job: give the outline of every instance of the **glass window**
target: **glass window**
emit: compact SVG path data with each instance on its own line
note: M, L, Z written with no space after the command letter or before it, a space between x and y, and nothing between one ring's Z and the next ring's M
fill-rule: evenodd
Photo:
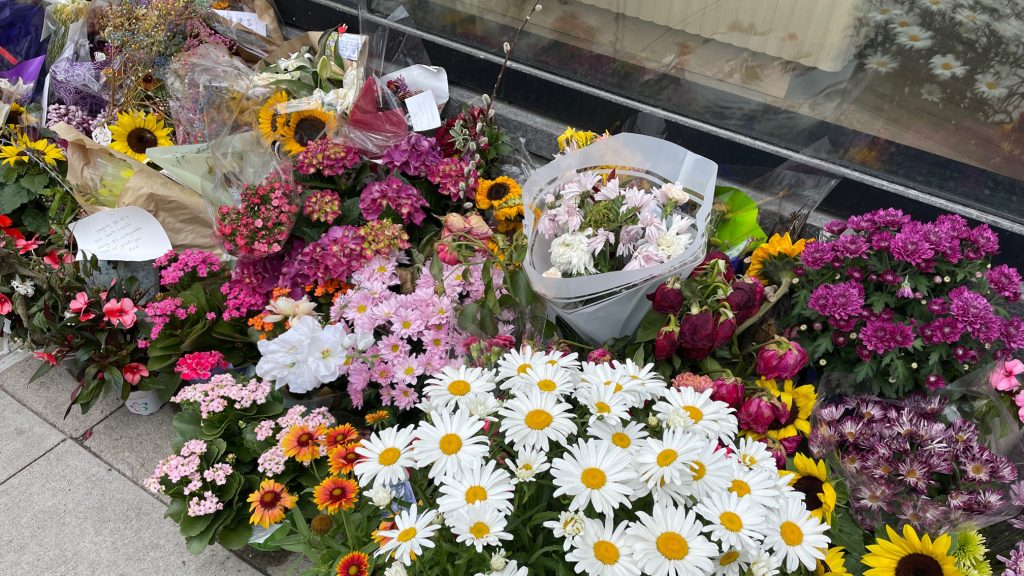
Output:
M878 179L909 191L979 210L1006 222L1024 225L1024 212L1018 204L1024 193L1024 31L1019 0L546 0L522 33L513 59L563 81L591 87L775 148L803 154L870 179ZM370 13L499 56L535 0L367 0Z

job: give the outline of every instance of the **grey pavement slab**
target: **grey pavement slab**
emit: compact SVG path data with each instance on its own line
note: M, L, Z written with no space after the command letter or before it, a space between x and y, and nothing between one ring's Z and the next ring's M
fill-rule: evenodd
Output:
M141 574L148 576L257 576L260 572L223 548L212 546L199 556L189 554L174 522L163 518L164 506L76 443L68 441L62 443L0 486L0 541L4 544L0 558L0 574L31 574L35 576L79 576L83 575L134 576Z
M286 551L268 552L263 552L245 546L239 553L249 563L257 567L271 576L300 576L304 570L309 569L312 565L303 555Z
M65 438L61 433L24 407L4 392L0 392L0 436L3 440L0 444L0 484L41 456Z
M30 358L16 363L3 371L0 377L0 387L6 392L69 437L77 438L122 405L120 398L110 394L97 401L86 415L82 415L78 407L73 408L68 417L64 419L65 412L77 383L68 373L59 367L55 367L37 381L30 382L31 377L40 365L40 361Z
M153 471L158 461L171 454L171 447L174 435L172 420L174 413L170 404L165 404L157 413L146 416L135 415L122 406L93 428L90 437L83 442L85 446L137 484L141 484Z

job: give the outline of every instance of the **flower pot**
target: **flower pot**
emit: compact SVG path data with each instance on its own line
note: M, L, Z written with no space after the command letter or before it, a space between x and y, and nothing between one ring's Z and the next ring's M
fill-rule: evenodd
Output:
M157 391L149 390L134 390L129 393L128 399L125 402L125 406L129 412L139 415L150 415L159 411L163 404Z

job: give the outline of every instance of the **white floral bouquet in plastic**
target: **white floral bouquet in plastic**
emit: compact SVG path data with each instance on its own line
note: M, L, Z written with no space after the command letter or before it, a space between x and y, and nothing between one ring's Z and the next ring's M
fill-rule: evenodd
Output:
M737 437L737 421L728 404L710 399L711 392L670 386L648 366L632 363L580 364L575 357L526 349L504 354L495 370L462 366L445 368L428 381L419 425L386 428L360 443L354 474L386 516L376 533L375 567L387 564L386 574L566 575L576 573L630 576L696 575L814 571L829 549L827 526L807 512L803 494L793 490L777 471L773 455L758 441Z

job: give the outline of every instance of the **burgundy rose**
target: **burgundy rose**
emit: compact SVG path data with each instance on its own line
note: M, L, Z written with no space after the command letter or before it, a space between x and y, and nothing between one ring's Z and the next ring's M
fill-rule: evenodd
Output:
M654 354L656 359L661 360L667 359L672 357L679 345L676 331L667 326L660 330L654 345Z
M737 378L722 378L714 381L713 388L712 399L718 401L725 402L735 409L739 409L743 403L745 394L745 387L742 380Z
M682 307L684 299L682 291L677 288L672 288L665 284L661 284L657 288L655 292L647 295L647 299L651 301L653 310L663 314L677 314Z
M707 357L716 348L715 335L718 325L711 310L705 310L695 314L687 314L682 317L679 324L678 339L678 344L683 356L690 359L699 360Z
M769 450L772 454L775 460L776 465L779 470L784 470L786 467L786 459L787 455L786 450L780 443L776 443L774 444L766 444ZM795 437L799 439L799 436Z
M755 280L749 279L736 280L732 284L732 291L725 301L730 307L735 316L738 323L742 323L754 316L757 313L764 301L764 289L761 283Z
M799 344L780 337L760 349L757 355L756 372L764 378L787 380L797 375L806 365L808 361L807 353Z
M760 397L753 397L746 400L742 405L738 412L738 421L741 429L750 431L761 434L766 433L770 426L776 419L776 411L772 404Z
M714 336L714 344L715 348L721 347L731 340L737 327L736 319L732 318L724 318L719 320L718 324L716 326Z
M610 363L614 359L611 353L607 350L603 348L599 348L588 353L587 361L597 364L604 363Z
M724 276L726 281L731 282L734 277L734 272L729 257L721 251L712 251L707 254L703 260L693 271L690 276L695 277L703 273L708 263L715 260L720 260L724 262Z
M801 436L795 435L779 440L785 450L787 454L791 455L795 453L800 444L801 440Z

